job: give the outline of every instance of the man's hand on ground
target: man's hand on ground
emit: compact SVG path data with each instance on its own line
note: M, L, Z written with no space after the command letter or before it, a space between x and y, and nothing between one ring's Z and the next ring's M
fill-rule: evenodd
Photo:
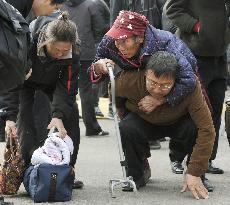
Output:
M140 102L138 104L139 109L146 113L150 113L151 112L158 106L164 103L164 98L158 99L150 95L146 96L140 100Z
M208 191L207 190L204 186L202 182L200 177L193 176L189 174L186 174L185 177L183 185L181 192L187 192L185 191L190 190L192 193L194 197L194 198L198 199L202 198L204 199L208 199L209 197Z
M13 121L8 120L6 121L5 130L7 137L16 137L17 135L16 123Z
M59 133L59 137L64 138L66 136L67 132L65 128L61 119L56 118L52 118L52 119L47 128L48 129L57 128Z

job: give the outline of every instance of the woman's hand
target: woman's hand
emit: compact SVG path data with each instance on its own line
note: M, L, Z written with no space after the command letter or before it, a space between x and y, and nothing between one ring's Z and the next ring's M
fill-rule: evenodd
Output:
M8 137L12 137L13 138L17 136L17 134L16 123L13 121L7 120L6 123L5 128L6 136Z
M59 137L64 138L66 136L67 132L65 128L61 119L57 118L52 118L52 119L47 128L48 129L57 128L59 133Z

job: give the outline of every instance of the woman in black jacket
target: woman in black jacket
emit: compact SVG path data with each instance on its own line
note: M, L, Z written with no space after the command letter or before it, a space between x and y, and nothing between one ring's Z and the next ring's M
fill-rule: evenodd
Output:
M76 27L74 23L68 19L66 14L64 12L59 18L45 25L35 34L32 47L30 51L30 59L32 62L32 74L24 83L21 89L16 94L19 94L19 100L15 94L13 98L9 104L9 110L8 115L12 115L15 119L17 115L17 108L19 108L17 123L17 131L20 141L23 157L27 166L30 162L31 156L34 150L44 141L47 136L38 136L35 129L33 112L34 98L36 91L41 90L49 97L51 103L52 113L52 118L47 129L56 128L63 139L67 133L73 141L74 149L70 164L74 167L76 160L80 141L79 116L76 100L77 86L77 80L79 65L79 50L77 45L78 39ZM13 138L15 133L11 133Z

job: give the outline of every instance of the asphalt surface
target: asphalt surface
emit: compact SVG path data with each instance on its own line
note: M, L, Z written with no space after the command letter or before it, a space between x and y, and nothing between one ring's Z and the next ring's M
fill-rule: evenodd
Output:
M229 191L230 179L230 150L224 130L224 125L222 125L218 153L218 154L214 164L224 169L225 173L222 175L215 175L207 174L207 176L214 185L215 189L213 193L210 193L210 198L206 200L195 200L189 192L185 193L180 193L182 183L183 175L177 175L172 173L170 168L168 154L168 141L161 143L162 147L160 150L155 150L151 151L152 156L149 160L152 172L152 176L149 184L135 193L122 192L120 188L115 190L116 198L111 198L109 191L109 179L122 179L122 173L119 161L119 156L113 120L103 120L99 120L99 121L103 129L109 131L110 135L107 137L90 138L85 136L85 129L84 124L80 121L81 133L81 141L77 164L76 165L76 174L77 178L83 181L85 185L83 189L79 190L74 190L72 200L68 202L62 202L59 204L66 204L70 205L74 204L83 205L102 205L107 204L111 205L115 204L124 205L148 205L152 204L169 205L180 205L203 204L214 205L218 204L223 205L229 205L230 203ZM34 203L27 195L23 186L21 186L17 195L4 197L6 202L13 202L17 205L32 204ZM0 143L0 147L1 153L3 153L4 143ZM102 109L105 113L107 109L105 104Z

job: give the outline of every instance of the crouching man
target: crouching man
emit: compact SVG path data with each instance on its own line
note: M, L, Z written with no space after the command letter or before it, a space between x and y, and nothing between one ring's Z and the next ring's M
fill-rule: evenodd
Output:
M177 142L183 144L182 151L188 155L187 165L182 192L190 190L196 199L203 198L208 198L208 192L202 182L201 177L205 172L208 166L208 162L211 155L215 134L214 128L210 112L202 92L200 83L197 79L195 89L188 96L184 98L180 104L174 106L170 105L166 102L155 108L156 101L162 101L169 92L174 92L175 81L179 80L177 75L178 67L178 63L174 56L164 51L159 51L152 55L149 60L145 69L138 72L130 71L122 72L116 79L116 97L126 98L125 107L130 111L123 119L120 123L120 128L123 147L127 164L127 176L132 176L138 188L146 185L146 179L144 169L144 164L146 157L146 152L149 148L148 140L156 140L168 136Z

